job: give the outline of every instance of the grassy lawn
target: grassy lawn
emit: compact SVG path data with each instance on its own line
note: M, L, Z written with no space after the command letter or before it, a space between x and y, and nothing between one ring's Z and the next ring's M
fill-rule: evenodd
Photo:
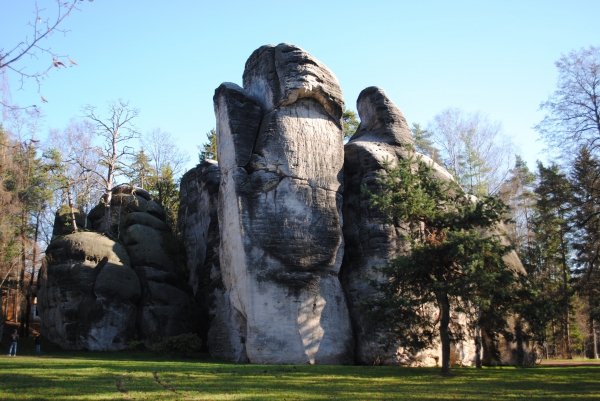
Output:
M217 362L206 357L192 360L173 360L148 353L75 353L52 351L39 358L33 356L33 349L27 343L31 339L23 339L23 352L17 357L0 356L0 400L110 400L114 399L137 400L186 400L190 399L207 400L380 400L405 399L409 400L468 399L542 399L555 400L600 398L600 366L564 367L539 366L527 368L485 368L479 371L472 368L455 368L453 377L438 376L439 368L366 367L362 366L246 365Z

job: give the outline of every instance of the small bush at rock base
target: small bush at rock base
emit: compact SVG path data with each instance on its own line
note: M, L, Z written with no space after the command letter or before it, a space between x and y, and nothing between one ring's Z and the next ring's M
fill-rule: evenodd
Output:
M191 333L187 333L176 336L169 337L160 342L153 345L153 350L159 354L174 355L185 357L190 357L201 350L202 346L202 340L195 334Z

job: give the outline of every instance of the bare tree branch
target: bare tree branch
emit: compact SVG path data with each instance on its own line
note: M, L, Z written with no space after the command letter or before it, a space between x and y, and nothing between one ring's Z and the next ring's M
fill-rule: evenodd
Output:
M130 108L128 102L119 99L108 104L108 113L109 117L105 119L97 113L95 107L88 105L83 108L84 115L91 123L97 136L101 138L103 147L90 147L98 156L99 164L105 169L101 172L96 169L86 169L97 177L102 177L103 184L101 201L105 206L105 217L102 230L108 233L110 222L110 207L112 195L112 191L116 178L120 173L125 157L133 155L133 149L127 145L120 148L120 144L129 140L139 138L139 132L132 122L139 114L139 109Z
M598 154L600 137L600 47L591 46L587 49L583 48L578 51L571 51L568 55L564 55L555 63L558 70L557 88L547 101L540 104L540 109L547 112L544 118L535 128L549 144L551 149L564 160L569 161L577 154L577 150L583 146L587 146L592 153Z
M18 43L9 46L10 50L5 50L4 44L0 42L0 72L4 75L8 69L19 76L20 84L20 89L22 89L26 80L33 79L37 84L39 93L41 86L41 80L54 68L66 68L67 64L72 65L78 65L66 55L60 55L47 46L43 45L44 41L56 33L61 33L65 35L68 31L60 28L61 23L74 11L79 10L77 6L85 0L73 0L67 1L55 0L56 8L53 17L46 17L44 8L40 8L35 3L34 19L28 23L32 33ZM31 59L40 60L44 55L52 59L44 68L28 71L24 61L25 55ZM0 104L6 108L13 108L10 98L10 91L7 84L3 79L2 89L2 97ZM26 108L37 106L33 105Z

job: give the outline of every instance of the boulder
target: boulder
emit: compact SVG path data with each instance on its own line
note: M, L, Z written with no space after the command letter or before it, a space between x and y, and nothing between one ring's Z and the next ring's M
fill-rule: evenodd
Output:
M129 258L125 250L121 245L102 235L90 232L79 232L55 238L48 247L39 278L38 308L41 316L41 332L46 338L66 349L76 350L111 351L124 349L129 341L135 338L135 321L137 313L137 304L141 295L140 283L130 264Z
M143 213L152 216L165 223L166 214L164 210L158 203L153 200L151 195L144 189L124 184L113 188L110 205L110 233L120 240L123 233L123 225L125 217L132 213ZM105 202L101 202L93 208L88 215L89 225L92 230L100 231L105 214Z
M379 279L379 273L374 269L382 266L397 255L407 251L408 244L402 239L408 228L401 225L395 226L387 221L384 214L370 205L368 196L361 190L364 186L371 192L377 191L377 174L384 170L384 163L411 156L413 141L412 134L402 112L391 102L382 89L375 87L371 87L362 91L357 102L357 106L361 122L357 131L345 146L344 179L343 229L346 247L340 278L347 297L356 340L355 355L357 363L371 365L375 364L425 366L436 366L440 351L435 347L414 355L400 346L384 351L380 342L387 328L375 326L359 307L361 298L375 296L375 291L369 284L367 279Z
M129 340L138 339L149 345L171 336L197 331L200 319L190 286L182 244L165 223L165 212L146 190L121 184L113 189L110 207L111 224L106 236L90 232L80 232L56 238L49 245L40 285L40 314L45 333L50 340L70 349L108 350L123 349ZM106 210L102 201L88 216L92 229L100 229Z
M208 339L212 333L229 342L210 348L211 355L230 360L247 360L253 363L299 363L340 364L353 362L353 337L344 295L338 277L344 248L341 227L343 145L341 123L343 100L337 79L323 64L300 48L286 44L262 46L250 56L243 75L244 89L232 83L223 84L215 91L214 102L217 121L218 158L221 177L219 198L220 262L224 293Z
M67 205L62 205L56 213L53 228L52 237L61 236L59 235L69 234L73 232L72 216L70 207ZM75 221L78 229L84 228L84 220L83 216L79 210L74 210Z

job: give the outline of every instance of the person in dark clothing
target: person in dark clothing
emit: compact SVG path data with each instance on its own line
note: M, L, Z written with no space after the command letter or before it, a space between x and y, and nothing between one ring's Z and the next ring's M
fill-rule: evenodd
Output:
M11 336L11 342L8 354L7 356L16 356L17 350L17 342L19 338L18 331L16 328Z
M41 355L41 335L39 334L34 338L36 349L36 354L39 358Z

